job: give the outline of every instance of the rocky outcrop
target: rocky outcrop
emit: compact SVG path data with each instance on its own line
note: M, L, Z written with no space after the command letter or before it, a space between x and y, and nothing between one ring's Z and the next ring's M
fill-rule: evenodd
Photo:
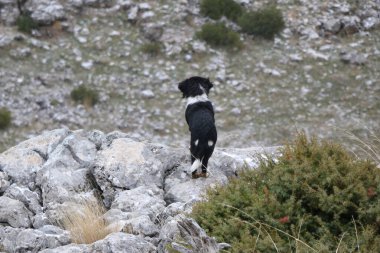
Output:
M186 213L190 212L193 204L201 199L206 188L227 183L230 178L236 176L240 168L257 166L258 154L275 152L276 148L224 149L217 149L210 161L210 177L194 180L186 171L191 162L187 149L170 147L160 144L144 142L121 132L114 132L107 134L97 131L59 129L50 131L26 141L0 154L1 195L0 200L0 247L7 252L93 252L168 252L169 248L184 252L217 252L221 246L198 226L195 221L186 217ZM104 239L88 245L80 245L72 244L68 232L54 225L61 219L60 208L75 206L84 199L101 199L107 209L104 219L112 225L120 228L120 232L110 234ZM182 242L178 243L180 237Z

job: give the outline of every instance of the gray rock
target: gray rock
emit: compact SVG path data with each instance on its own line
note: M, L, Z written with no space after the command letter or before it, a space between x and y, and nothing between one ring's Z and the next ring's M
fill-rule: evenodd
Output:
M124 233L118 232L120 233L115 233L108 235L105 239L98 241L94 243L90 246L92 252L114 253L118 252L129 253L140 253L142 252L147 253L151 253L156 252L155 246L149 242L145 241L144 239L139 236Z
M95 144L84 137L82 137L80 132L70 135L62 141L50 155L43 168L38 171L36 179L36 183L41 187L42 193L43 203L56 202L62 203L73 198L81 199L81 194L89 196L88 193L91 195L94 189L92 178L89 172L89 168L95 159L96 149Z
M60 228L56 226L50 225L46 225L38 229L38 230L43 232L44 233L46 237L44 244L46 248L55 248L60 246L69 244L71 241L69 232Z
M111 0L83 0L84 5L90 6L93 7L100 7L104 8L105 7L109 7L111 6L113 1Z
M221 184L226 184L228 180L224 174L219 171L210 172L210 176L207 178L203 178L196 180L191 179L190 175L188 175L182 179L178 179L178 177L171 177L166 180L165 188L167 191L165 195L165 199L166 203L183 202L189 202L201 200L201 195L205 192L207 188Z
M159 227L151 221L150 217L147 215L141 215L139 216L126 221L124 227L123 226L123 231L130 233L144 236L153 237L157 236L159 233Z
M378 26L380 25L380 14L378 17L372 16L367 18L362 21L362 24L365 30L369 30L373 29Z
M22 232L22 229L20 228L15 228L7 226L0 226L0 242L1 250L3 251L12 253L15 252L16 242L17 235L21 232Z
M10 51L10 55L16 59L23 59L29 57L31 54L32 53L30 48L26 47L24 47L22 48L13 49Z
M155 93L154 95L153 91L149 90L143 90L141 93L142 97L150 99L150 98L154 98L155 97Z
M39 252L42 253L89 253L94 252L90 250L90 246L89 245L81 244L70 244L68 245L62 246L52 249L46 249Z
M40 170L50 154L57 146L69 133L68 129L56 129L58 130L51 131L25 141L10 149L0 154L0 168L7 173L11 181L15 183L33 188L35 183L35 179L37 171Z
M341 20L333 18L335 19L330 19L324 22L323 23L323 28L327 31L332 33L335 34L339 33L342 27L342 25Z
M51 222L48 218L46 214L47 213L37 213L32 220L34 229L35 228L40 228L46 225L50 225L51 223Z
M359 32L359 31L361 27L360 22L360 18L356 16L343 16L341 20L341 21L343 25L343 31L347 34L353 34Z
M61 20L65 18L66 16L65 10L64 8L58 0L29 0L31 1L27 1L25 5L25 9L31 13L31 18L43 25L49 25L55 21L56 20Z
M138 17L138 10L139 10L138 6L134 6L130 8L128 14L128 21L132 22L136 22L136 21Z
M343 52L341 55L341 60L345 63L347 63L357 65L362 65L366 64L367 60L367 56L363 54L355 52Z
M160 153L161 146L153 145L147 145L129 138L119 138L112 141L112 142L109 146L98 152L97 161L93 169L93 173L98 184L101 188L106 206L110 206L117 192L121 192L122 190L131 189L141 186L145 186L152 189L159 188L163 188L163 179L165 169L171 165L167 163L174 163L175 156L173 156L167 161ZM159 157L163 160L158 159Z
M163 33L164 29L163 25L153 24L147 24L149 25L145 25L142 29L143 36L147 39L151 41L159 41Z
M192 219L184 217L179 215L174 219L171 220L162 231L166 231L160 234L161 241L158 247L158 252L166 252L168 247L172 248L178 252L185 253L199 253L197 252L210 253L219 252L220 247L214 238L209 237L201 227Z
M2 193L6 191L6 190L10 185L9 178L7 174L7 173L0 171L0 193Z
M31 220L32 214L25 206L21 201L12 199L5 196L1 196L0 199L0 223L6 223L15 228L20 228L22 227L27 228L31 226Z
M0 6L3 5L0 9L0 21L4 23L6 25L13 25L15 24L17 19L20 14L16 4L16 0L12 0L8 1L3 1L3 3L0 3Z
M41 201L41 195L36 192L31 191L27 188L23 186L19 186L16 184L12 184L7 190L4 195L4 196L17 200L21 201L25 206L26 208L35 214L43 212L42 211L42 207L40 203Z
M136 212L140 214L144 214L149 215L153 220L165 207L165 203L163 200L163 191L159 189L152 187L148 188L144 186L142 186L129 190L124 191L117 194L110 208L119 209L124 212Z

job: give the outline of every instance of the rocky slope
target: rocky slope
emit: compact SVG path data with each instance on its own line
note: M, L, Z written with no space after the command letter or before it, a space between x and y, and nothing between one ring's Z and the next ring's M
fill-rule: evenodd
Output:
M187 149L173 147L141 141L124 133L114 132L107 134L96 130L92 131L57 129L30 139L0 154L0 251L13 252L167 252L168 245L182 252L217 252L220 247L224 246L208 236L192 219L186 218L185 214L190 211L194 202L200 199L206 188L218 184L224 184L238 173L238 169L244 166L251 168L257 166L258 158L275 153L277 148L217 149L210 161L210 177L194 180L186 172L191 163ZM71 243L69 232L57 226L56 221L62 219L60 209L75 207L85 199L96 199L101 198L107 210L103 217L111 224L116 224L122 232L112 233L104 239L88 245ZM189 246L192 250L184 248L183 242ZM180 237L183 243L177 243Z
M287 28L272 43L241 34L245 48L239 52L213 48L195 38L195 33L208 19L199 15L199 0L138 1L126 0L28 0L19 10L16 0L0 0L0 107L8 107L13 116L13 124L8 130L0 132L0 150L11 147L17 142L45 130L63 127L75 128L98 129L108 132L116 129L159 142L186 146L186 126L182 116L183 108L176 85L181 80L192 75L208 75L215 83L215 88L211 93L217 112L217 122L220 132L220 145L225 146L252 146L257 143L272 144L288 139L293 130L303 128L322 137L337 136L334 129L341 128L365 135L367 130L378 131L379 120L380 72L379 24L380 0L363 1L343 0L324 1L314 0L278 0L278 6L284 13ZM72 89L83 83L99 91L101 102L92 109L71 102L69 95ZM19 33L14 25L20 10L29 13L33 19L43 26L31 36ZM156 58L141 52L141 46L151 42L158 42L163 49ZM256 10L269 1L238 0L249 9Z

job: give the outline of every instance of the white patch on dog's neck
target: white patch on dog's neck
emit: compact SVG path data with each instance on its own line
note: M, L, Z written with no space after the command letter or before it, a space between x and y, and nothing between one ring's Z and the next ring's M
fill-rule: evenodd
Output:
M209 100L207 96L207 94L201 94L203 95L199 95L194 97L188 97L187 100L187 105L185 106L188 106L195 103L202 102L208 102Z

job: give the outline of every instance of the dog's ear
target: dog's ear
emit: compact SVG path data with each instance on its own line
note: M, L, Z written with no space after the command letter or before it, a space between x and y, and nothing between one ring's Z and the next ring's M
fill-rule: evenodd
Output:
M183 94L183 98L187 97L186 96L185 94L189 93L188 92L188 86L186 81L187 80L183 81L178 84L178 88Z

